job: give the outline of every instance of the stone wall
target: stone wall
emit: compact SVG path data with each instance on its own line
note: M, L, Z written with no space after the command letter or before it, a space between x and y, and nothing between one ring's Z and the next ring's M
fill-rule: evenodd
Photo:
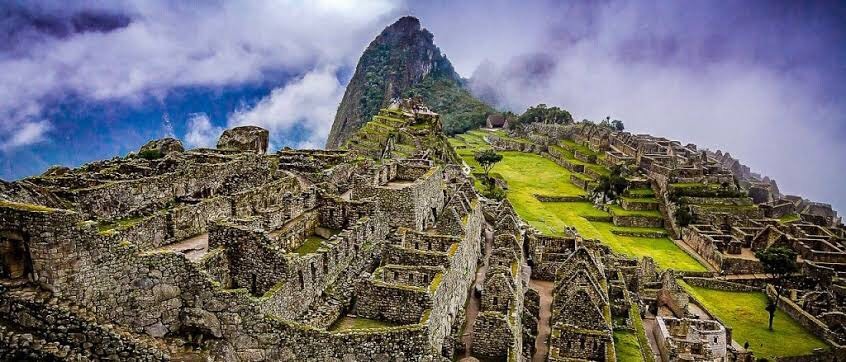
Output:
M389 284L373 279L360 282L356 289L356 300L352 309L352 313L365 318L389 321L400 324L411 324L418 323L426 310L432 309L432 301L427 288Z
M744 284L740 284L718 279L697 277L683 277L684 281L689 285L711 289L740 292L746 292L761 291L761 288Z
M659 217L655 217L632 215L613 215L613 222L615 226L632 227L638 227L663 228L663 219Z
M513 333L507 319L506 315L496 312L481 312L477 315L474 327L474 338L472 346L473 353L484 356L499 357L503 357L508 355L509 350L515 342Z
M19 328L29 331L45 341L69 347L74 353L88 356L93 359L125 360L131 358L141 361L147 361L166 360L166 355L162 352L129 339L99 325L79 317L59 307L51 307L46 304L10 295L4 287L0 286L0 323L5 324L11 323ZM40 347L32 349L40 351Z

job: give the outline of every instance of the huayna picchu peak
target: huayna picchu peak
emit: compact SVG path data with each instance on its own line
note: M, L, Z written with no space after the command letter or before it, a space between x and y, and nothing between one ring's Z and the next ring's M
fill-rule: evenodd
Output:
M168 128L165 136L139 143L128 154L73 167L53 166L38 175L0 184L0 361L191 361L614 362L756 362L837 362L846 357L846 227L832 205L785 193L782 186L726 151L626 129L629 124L609 116L591 122L558 105L536 104L520 114L496 110L474 97L417 17L404 16L383 30L364 51L339 105L325 150L285 147L265 117L241 117L224 127L212 124L209 115L192 113L193 133L182 141ZM295 92L272 91L289 104L315 79L294 80ZM264 99L256 107L275 108Z
M357 130L393 100L418 94L433 110L442 114L447 132L453 133L467 130L482 125L486 116L494 111L491 107L476 99L462 86L463 82L447 58L433 42L434 36L427 30L423 28L417 18L406 15L384 29L369 45L360 58L354 74L347 87L337 112L326 144L327 148L337 148Z

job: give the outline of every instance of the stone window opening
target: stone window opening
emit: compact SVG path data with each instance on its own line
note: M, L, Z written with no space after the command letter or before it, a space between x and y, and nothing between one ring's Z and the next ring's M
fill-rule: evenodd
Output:
M313 261L310 265L312 279L316 278L317 274L317 269L314 262Z
M11 233L0 233L0 278L12 280L19 279L29 278L33 272L32 263L28 247L21 236Z
M251 281L250 288L251 294L255 295L257 292L257 278L256 274L251 274Z
M299 284L301 289L304 289L304 279L302 270L298 270L298 276Z

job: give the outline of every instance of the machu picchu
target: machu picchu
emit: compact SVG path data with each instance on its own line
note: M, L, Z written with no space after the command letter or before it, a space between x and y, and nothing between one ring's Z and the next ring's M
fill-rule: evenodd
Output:
M620 120L578 121L562 107L540 104L519 115L499 110L477 98L417 19L406 15L380 33L364 51L337 108L325 150L281 145L264 125L230 124L200 148L171 136L150 140L128 154L72 167L54 166L37 175L0 183L0 360L19 361L509 361L642 361L781 362L843 361L846 354L846 227L833 206L782 192L774 179L754 171L729 153L655 135L629 132ZM773 271L764 252L788 249L787 271Z

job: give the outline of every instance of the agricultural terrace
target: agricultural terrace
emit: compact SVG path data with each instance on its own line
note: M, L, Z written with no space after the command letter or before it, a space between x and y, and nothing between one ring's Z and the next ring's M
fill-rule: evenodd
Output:
M590 202L541 202L535 198L535 194L553 196L573 196L586 195L584 191L569 181L572 173L549 159L536 154L511 151L499 152L504 156L503 160L495 165L491 171L491 176L504 179L508 184L507 197L521 217L531 225L543 233L554 235L563 235L565 228L569 226L576 228L583 237L591 239L598 239L607 244L616 252L635 257L652 256L660 267L686 271L704 271L707 269L679 248L668 237L636 237L619 235L614 232L626 231L645 232L665 234L663 229L653 228L628 228L614 226L610 221L610 214L593 206ZM463 160L476 172L482 172L481 168L473 158L474 153L490 147L483 138L490 132L481 130L476 130L454 136L449 141ZM597 219L608 219L608 221L591 221L586 218ZM476 187L483 187L477 182Z
M733 339L742 344L748 341L756 357L772 360L777 356L794 356L811 354L815 348L827 348L826 344L807 330L780 309L775 315L773 332L768 329L767 296L761 292L732 292L692 286L681 281L680 285L693 297L725 324L733 329Z

